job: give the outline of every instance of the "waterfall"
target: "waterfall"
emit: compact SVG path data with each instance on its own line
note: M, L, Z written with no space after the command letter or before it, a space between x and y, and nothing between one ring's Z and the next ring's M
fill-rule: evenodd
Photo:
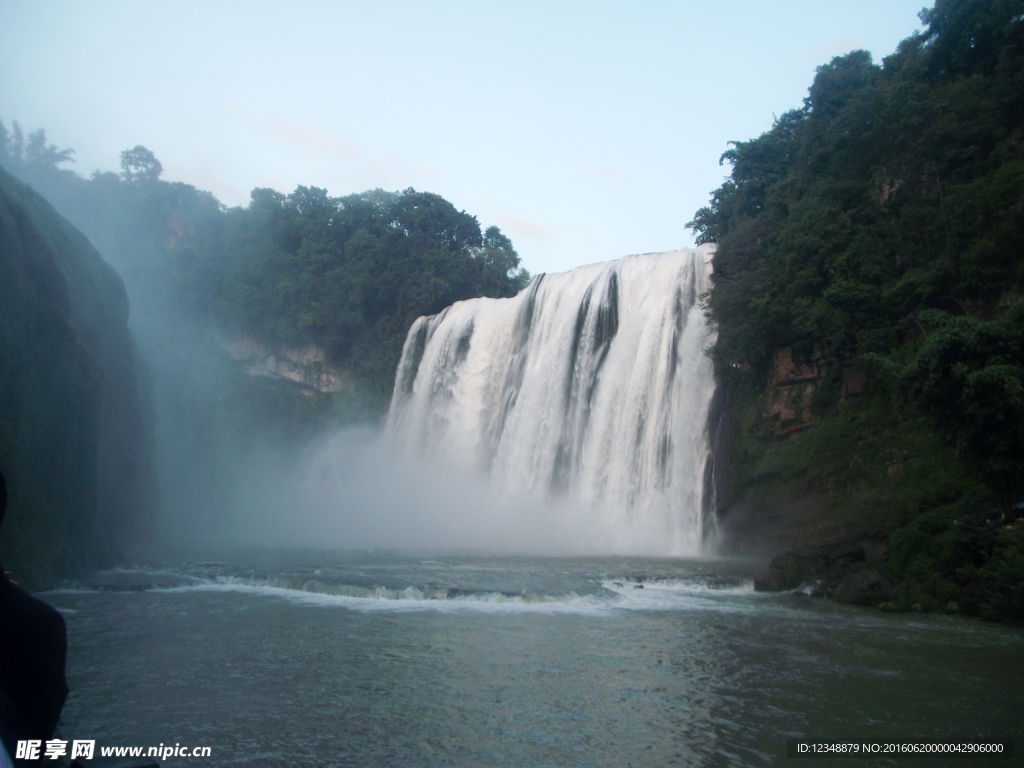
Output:
M387 422L387 433L405 449L433 455L458 466L477 468L488 475L496 492L584 505L597 523L621 533L623 540L640 541L645 554L684 555L699 553L703 535L703 516L712 489L705 487L705 468L709 460L707 417L714 386L711 361L703 352L714 340L700 307L700 297L710 286L712 245L664 253L636 255L559 274L538 275L518 296L506 299L481 298L458 302L436 315L415 320L404 345Z

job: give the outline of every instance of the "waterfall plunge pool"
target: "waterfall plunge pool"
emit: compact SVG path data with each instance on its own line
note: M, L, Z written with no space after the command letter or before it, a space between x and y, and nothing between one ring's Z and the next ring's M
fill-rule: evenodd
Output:
M69 632L68 677L70 692L59 729L60 739L95 739L98 745L179 743L212 747L210 760L168 758L166 765L268 766L549 766L776 765L785 762L786 738L927 739L1005 739L1020 735L1024 630L955 617L887 614L795 595L752 592L753 562L707 559L481 557L265 550L161 569L159 575L187 580L187 586L125 592L70 588L43 595L64 612Z

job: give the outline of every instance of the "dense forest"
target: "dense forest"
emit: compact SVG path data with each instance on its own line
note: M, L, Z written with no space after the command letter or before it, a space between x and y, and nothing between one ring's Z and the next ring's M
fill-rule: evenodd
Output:
M97 172L87 179L61 166L73 160L73 151L49 145L43 128L25 136L16 122L10 130L0 123L0 164L39 190L111 260L141 303L161 302L165 316L212 324L227 333L250 333L268 346L316 344L323 348L331 362L349 373L375 413L386 407L406 331L416 317L437 312L456 301L475 296L512 296L530 281L510 240L495 226L483 231L476 219L435 194L407 190L400 192L373 191L333 198L322 188L299 186L289 196L270 189L253 189L249 206L227 209L210 194L183 183L161 181L162 166L154 154L141 145L121 153L121 174Z
M785 476L827 493L833 513L875 520L875 533L888 536L890 578L915 582L919 603L966 605L969 612L1024 619L1024 530L996 530L985 514L995 504L1003 521L1023 515L1010 507L1024 500L1024 4L1019 0L941 0L920 15L926 31L908 38L878 66L866 51L855 51L819 67L803 106L778 117L770 131L753 140L733 142L723 157L732 174L690 222L699 242L718 243L707 310L719 333L714 355L720 377L752 414L770 378L775 351L789 347L796 360L832 360L834 369L857 367L871 379L871 393L858 403L842 402L838 380L820 387L814 402L818 431L780 446L756 438L765 432L757 417L745 417L736 448L742 483ZM820 451L817 467L806 461L811 444Z

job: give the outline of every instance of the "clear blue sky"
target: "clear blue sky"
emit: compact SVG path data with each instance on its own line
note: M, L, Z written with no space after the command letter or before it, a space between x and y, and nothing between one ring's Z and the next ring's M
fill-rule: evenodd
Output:
M818 65L856 48L868 49L878 62L916 29L923 0L739 0L655 2L289 2L54 2L50 0L0 0L0 121L18 120L26 131L43 126L53 144L76 149L76 171L117 170L120 150L143 143L164 163L164 177L211 190L226 205L246 204L252 187L269 186L288 193L298 184L321 186L335 196L375 188L431 190L510 235L531 272L557 271L638 252L670 250L693 242L685 225L729 170L717 163L729 140L751 139L769 128L774 116L800 105Z

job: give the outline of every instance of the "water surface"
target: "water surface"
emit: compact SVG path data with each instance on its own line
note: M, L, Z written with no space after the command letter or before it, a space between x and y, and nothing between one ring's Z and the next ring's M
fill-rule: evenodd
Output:
M751 591L751 565L740 561L620 558L574 559L409 556L383 553L266 552L160 570L188 580L187 586L126 592L68 589L43 595L64 612L69 631L68 696L60 729L65 739L96 739L99 745L210 745L212 758L167 760L166 765L353 766L548 766L773 765L784 763L786 737L967 739L1020 738L1024 696L1024 631L955 617L887 614L794 595L765 595Z

